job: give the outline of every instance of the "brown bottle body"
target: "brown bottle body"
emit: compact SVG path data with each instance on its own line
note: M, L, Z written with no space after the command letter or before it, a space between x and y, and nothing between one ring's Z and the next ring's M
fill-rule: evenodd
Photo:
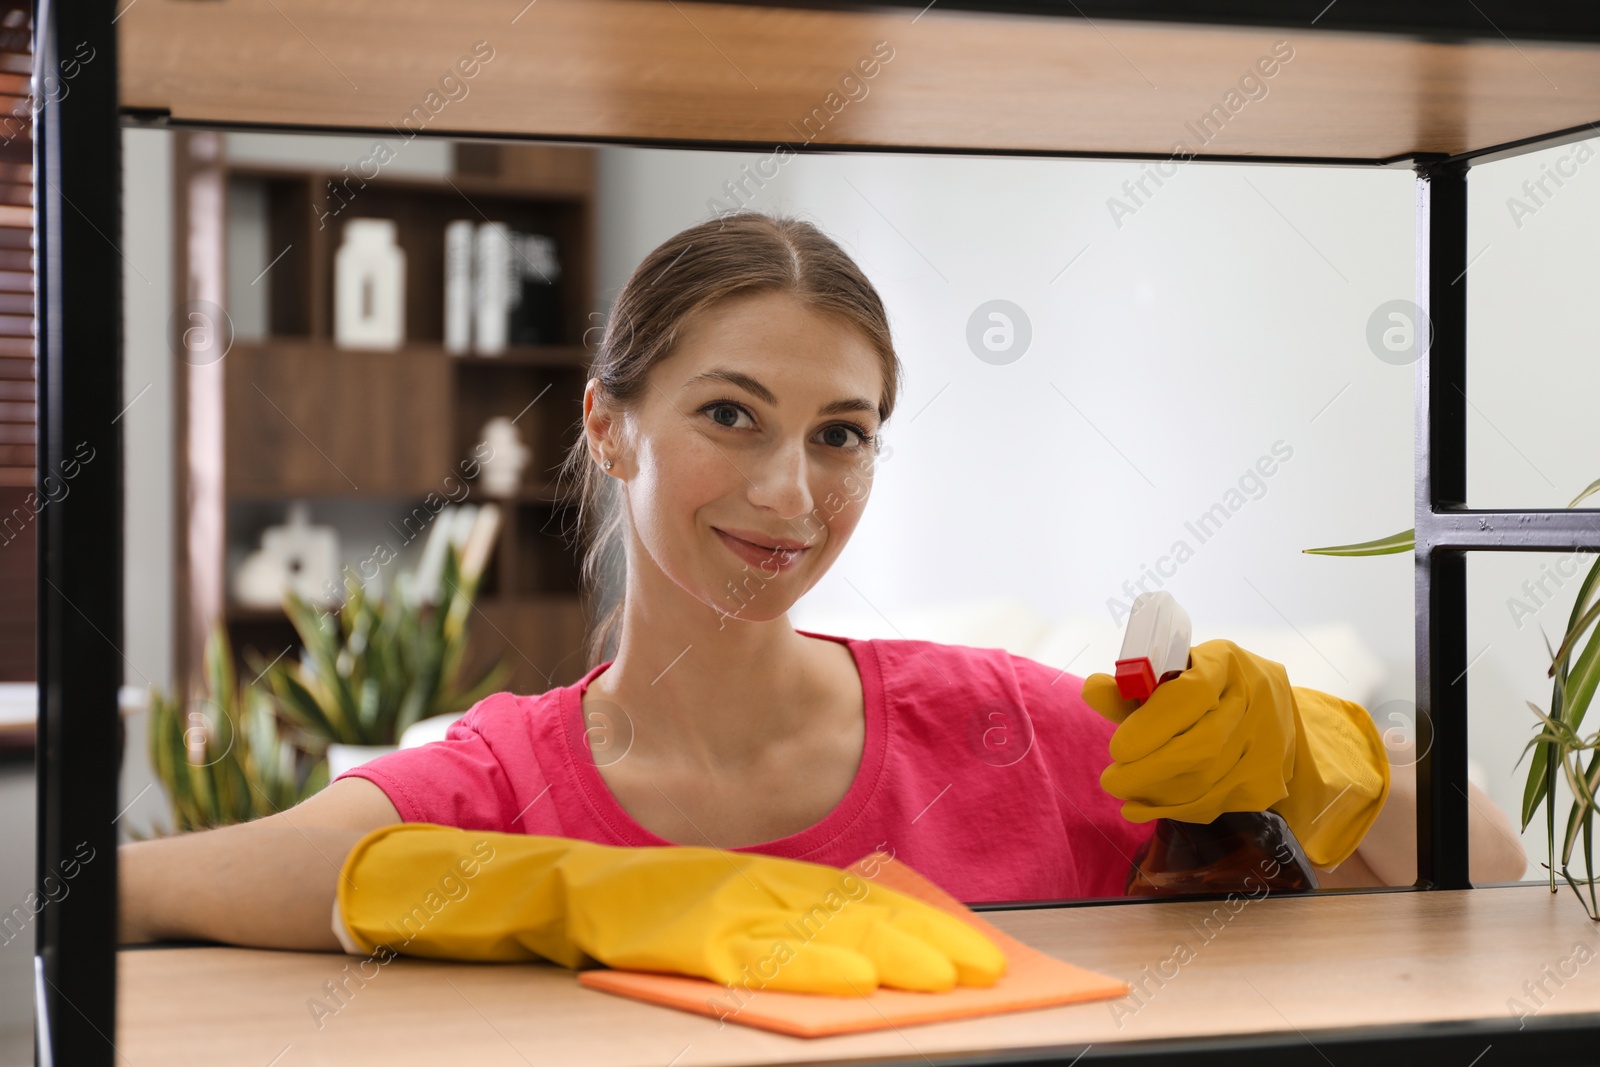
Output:
M1219 892L1273 892L1311 892L1320 888L1314 869L1284 820L1274 812L1225 812L1209 825L1158 819L1155 833L1134 857L1125 888L1125 895L1150 896Z

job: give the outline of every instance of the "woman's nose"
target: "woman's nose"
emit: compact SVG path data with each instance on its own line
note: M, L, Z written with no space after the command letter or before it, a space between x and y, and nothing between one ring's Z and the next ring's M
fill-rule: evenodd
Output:
M749 472L750 483L749 497L755 505L766 508L785 519L795 519L809 512L812 506L807 452L804 441L785 441L761 452L756 469Z

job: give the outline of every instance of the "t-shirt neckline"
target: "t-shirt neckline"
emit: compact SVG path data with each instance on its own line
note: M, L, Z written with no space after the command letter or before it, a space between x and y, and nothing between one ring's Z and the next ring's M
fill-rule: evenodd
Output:
M860 677L864 710L864 741L861 761L849 787L835 807L810 827L774 840L723 850L759 852L796 858L826 846L858 818L877 786L885 760L887 731L885 703L879 666L870 641L797 629L798 634L843 643L850 651ZM600 774L585 741L581 696L591 682L615 661L611 660L594 666L581 680L561 690L560 707L568 766L593 814L609 828L620 844L628 846L667 846L699 842L670 842L642 826L621 806Z

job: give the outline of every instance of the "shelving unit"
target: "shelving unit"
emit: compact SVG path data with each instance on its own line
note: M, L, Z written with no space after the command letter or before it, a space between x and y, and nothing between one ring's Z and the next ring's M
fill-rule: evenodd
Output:
M116 654L124 561L118 549L120 443L109 428L126 403L115 374L120 307L119 196L103 187L120 165L119 123L197 129L388 131L474 39L493 40L499 58L465 103L434 116L427 133L472 141L581 142L772 151L776 144L799 148L1165 160L1184 119L1208 113L1265 41L1293 36L1296 82L1274 87L1274 107L1194 160L1408 168L1417 174L1417 302L1433 321L1434 345L1415 362L1416 690L1419 734L1416 895L1459 894L1468 890L1465 561L1471 551L1600 550L1591 509L1469 508L1465 498L1468 171L1473 164L1594 136L1600 117L1600 8L1588 3L1346 1L1300 7L1255 0L1038 0L859 3L598 0L527 8L513 16L488 0L461 0L442 25L437 8L347 0L341 4L90 0L45 8L36 53L45 65L82 41L109 58L84 65L68 96L47 97L38 124L40 268L40 465L46 468L84 436L107 444L66 505L40 514L40 874L54 870L81 840L115 850L117 686L125 666ZM1494 1057L1563 1065L1593 1062L1593 1016L1555 1008L1536 1019L1459 1009L1448 986L1398 974L1427 1017L1307 1033L1279 1011L1258 1032L1006 1049L1006 1062L1275 1064L1326 1058L1307 1049L1344 1048L1366 1064ZM115 1059L117 864L84 864L70 895L43 912L38 959L40 1021L57 1062L108 1064ZM1350 954L1346 940L1304 943L1280 978L1325 1001L1326 973ZM1483 918L1429 924L1424 949L1466 966L1482 966ZM893 68L872 86L872 102L820 111L876 41L894 44ZM950 1024L936 1056L992 1059L984 1027ZM190 374L191 399L221 398L219 374ZM1549 895L1538 889L1516 911L1539 932ZM197 466L192 495L220 494L221 474ZM204 271L188 270L191 299L219 300ZM821 1058L873 1056L847 1040ZM218 182L196 201L214 212L222 191ZM927 1059L899 1046L876 1061ZM479 175L495 189L502 176L485 164ZM794 1059L768 1041L763 1055ZM216 590L190 590L190 607Z
M243 193L261 205L270 265L250 284L265 287L262 336L234 340L219 359L197 358L183 365L188 404L180 418L179 527L191 533L177 547L184 592L176 678L193 677L214 619L224 621L242 668L252 648L269 660L299 640L282 610L240 604L232 598L228 560L254 544L264 508L292 501L365 501L396 516L384 545L396 555L416 550L442 503L497 501L502 511L501 531L479 589L466 670L475 671L504 656L514 667L509 688L533 694L580 677L585 622L579 597L580 550L562 537L572 517L556 498L553 476L577 428L588 353L580 344L592 299L592 150L574 147L472 145L458 154L456 172L438 179L381 175L365 178L342 169L232 163L216 134L196 133L175 137L180 206L176 236L190 292L228 294L229 200ZM547 345L511 347L498 356L451 355L443 345L444 227L454 219L493 220L555 237L561 264L562 335ZM347 221L366 217L394 218L405 257L405 344L396 351L341 349L333 341L334 257ZM511 416L532 454L517 493L494 498L461 474L489 417ZM407 564L397 557L382 566L390 572Z

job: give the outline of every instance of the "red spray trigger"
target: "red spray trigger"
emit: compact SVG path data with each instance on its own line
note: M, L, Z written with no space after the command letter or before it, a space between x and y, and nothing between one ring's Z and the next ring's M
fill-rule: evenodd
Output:
M1140 657L1134 659L1118 660L1115 666L1115 677L1119 692L1125 700L1144 700L1153 692L1158 683L1148 658Z
M1144 701L1162 683L1186 669L1189 658L1191 629L1189 617L1168 591L1143 593L1134 600L1120 656L1116 662L1115 678L1123 699Z

